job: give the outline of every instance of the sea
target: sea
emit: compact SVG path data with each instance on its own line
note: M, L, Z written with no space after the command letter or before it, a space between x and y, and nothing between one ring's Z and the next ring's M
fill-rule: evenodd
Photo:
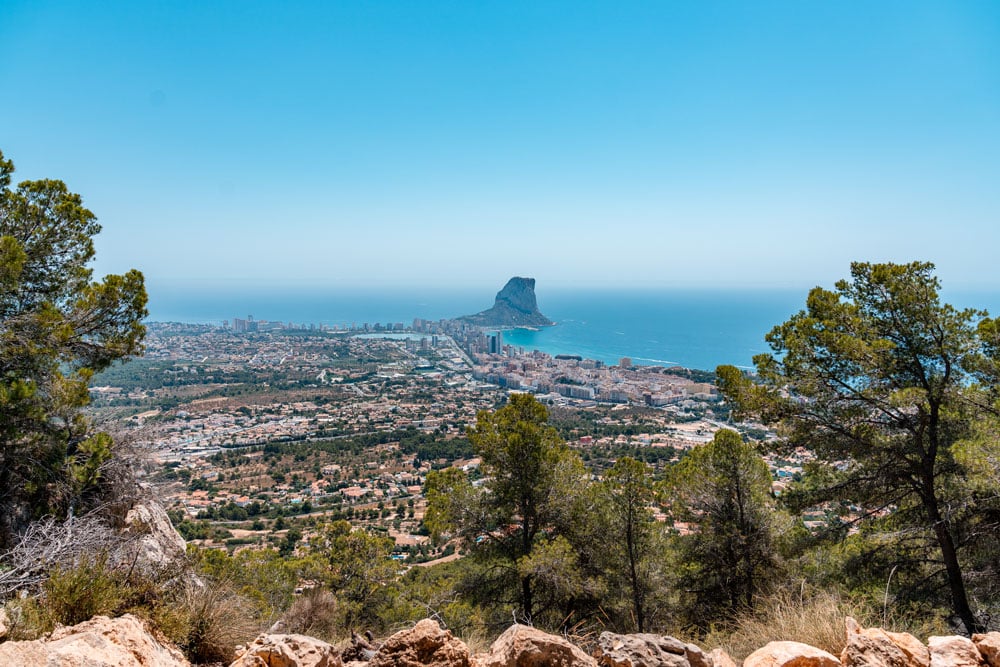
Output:
M543 289L535 288L540 311L557 323L551 327L503 331L504 342L514 346L554 354L571 354L616 365L624 357L639 365L679 366L711 371L721 364L751 367L753 355L770 351L764 336L775 326L803 308L808 290L777 289L711 290L683 289ZM240 317L310 326L346 327L377 323L412 324L414 319L436 320L476 313L493 305L493 295L478 289L384 289L283 288L235 289L158 288L150 286L149 321L218 324ZM943 299L960 307L982 308L1000 314L1000 291L943 293Z

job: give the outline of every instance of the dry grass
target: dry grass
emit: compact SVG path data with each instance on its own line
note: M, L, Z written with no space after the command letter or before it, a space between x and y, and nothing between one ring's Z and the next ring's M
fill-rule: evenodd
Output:
M195 663L232 662L236 645L244 644L253 639L260 629L253 612L253 604L227 584L211 582L188 582L165 616L155 619L156 624L181 648L189 659Z
M342 633L338 633L339 623L338 607L336 598L329 590L319 587L308 589L302 596L297 598L291 607L282 618L285 632L309 635L330 642L335 642Z
M761 602L755 611L738 617L730 627L724 630L715 630L708 634L701 643L709 647L721 647L738 661L772 641L797 641L822 649L838 657L846 644L845 620L849 615L864 625L878 625L879 621L866 606L833 593L819 591L806 594L778 593Z

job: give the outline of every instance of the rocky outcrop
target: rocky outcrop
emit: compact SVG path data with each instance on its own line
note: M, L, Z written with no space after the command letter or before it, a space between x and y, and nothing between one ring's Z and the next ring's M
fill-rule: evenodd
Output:
M849 667L930 667L930 650L911 634L888 632L879 628L862 628L853 618L847 618L846 623L846 645L841 655L842 664Z
M973 635L972 640L979 652L983 660L988 667L1000 667L1000 632L991 632L984 634L977 634Z
M672 637L646 633L623 635L608 632L604 632L600 635L594 656L601 667L714 667L713 661L696 646L681 641Z
M417 623L413 628L396 633L385 641L368 663L368 667L470 667L470 655L468 647L461 641L453 637L450 631L443 630L435 620L426 619Z
M502 634L491 646L489 653L475 656L474 663L477 667L596 667L596 660L580 649L561 637L545 633L532 627L515 624Z
M341 667L340 656L331 644L307 636L292 634L261 634L249 645L238 651L238 658L229 667Z
M931 658L930 663L931 667L982 667L983 663L979 651L974 643L968 637L952 636L941 637L933 636L928 638L928 646Z
M56 629L47 639L32 641L17 641L0 644L0 664L21 667L190 667L190 664L176 648L164 646L145 630L139 620L129 614L115 619L99 616L75 626Z
M772 642L750 654L743 663L743 667L840 667L841 663L836 657L823 650L799 642L787 641Z
M551 326L553 322L543 315L538 309L534 290L535 282L534 278L515 277L510 279L501 291L497 293L493 307L474 315L465 316L459 319L474 325L486 327Z
M156 571L172 563L178 562L185 557L186 543L173 526L163 507L157 502L150 500L136 502L126 515L123 533L126 537L134 537L135 541L132 545L136 565L145 571Z

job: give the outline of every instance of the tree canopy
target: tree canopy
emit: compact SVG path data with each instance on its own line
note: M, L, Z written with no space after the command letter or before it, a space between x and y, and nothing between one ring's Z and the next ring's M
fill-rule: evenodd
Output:
M12 187L13 164L0 153L0 549L8 544L13 534L28 520L42 514L66 514L99 490L102 470L111 457L112 438L96 431L79 410L89 402L88 383L92 375L119 359L142 352L146 296L142 274L135 270L94 281L89 264L94 256L93 236L101 230L93 213L83 206L82 198L59 180L26 181Z
M953 614L971 633L984 627L969 599L969 557L984 540L996 542L996 532L966 530L978 513L975 486L967 483L971 467L957 454L993 411L996 389L995 324L983 310L957 309L941 302L933 264L916 262L907 264L853 263L850 280L840 280L832 291L818 287L809 292L806 308L774 328L766 337L774 353L754 357L759 384L754 384L735 367L718 368L722 391L740 413L779 425L780 447L789 450L804 446L820 459L806 483L789 496L801 506L836 501L855 503L871 521L890 515L897 531L924 538L927 547L922 563L914 564L914 576L944 582Z
M774 504L771 495L771 474L764 460L735 430L720 429L711 442L693 449L670 471L666 487L669 498L669 515L675 522L692 525L692 532L680 538L680 558L683 568L681 585L693 597L691 623L707 627L711 622L752 608L758 595L767 591L778 561L774 536Z

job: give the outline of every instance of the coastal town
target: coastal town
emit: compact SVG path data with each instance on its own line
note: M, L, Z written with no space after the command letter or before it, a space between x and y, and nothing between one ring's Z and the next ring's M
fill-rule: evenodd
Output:
M187 538L232 549L255 544L281 544L295 523L340 517L393 537L401 559L426 560L442 557L444 547L433 547L421 523L425 506L422 490L428 471L455 466L475 474L478 462L465 435L479 411L497 408L509 392L531 392L550 409L552 423L597 474L623 455L638 456L661 471L688 450L709 441L726 420L726 411L708 373L679 368L634 365L628 358L613 366L571 355L553 356L504 344L503 333L454 320L359 325L340 329L248 319L222 325L150 323L144 358L113 368L97 378L91 390L95 414L124 423L131 438L152 454L149 481L157 484L173 518ZM791 460L770 460L776 492L800 470L807 454Z

